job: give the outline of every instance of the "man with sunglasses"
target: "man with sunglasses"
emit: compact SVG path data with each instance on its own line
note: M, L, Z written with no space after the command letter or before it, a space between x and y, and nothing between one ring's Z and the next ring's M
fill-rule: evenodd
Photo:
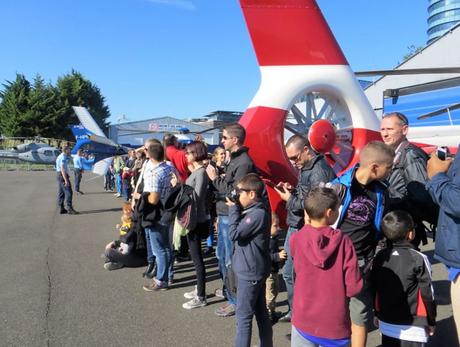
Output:
M398 112L394 112L383 115L380 130L383 142L395 151L395 157L391 174L388 179L389 182L390 210L402 209L411 214L416 224L416 235L413 243L417 248L422 240L423 244L427 244L426 231L423 222L425 220L432 224L436 223L438 208L433 202L425 187L428 180L427 173L427 163L428 157L426 153L418 147L410 143L406 137L409 130L409 123L407 118L404 114Z
M293 295L293 261L290 253L289 244L289 240L292 234L299 230L304 224L304 200L310 190L316 187L322 182L326 183L331 181L336 177L334 171L328 164L323 155L316 153L311 147L308 140L304 137L299 135L293 135L287 142L285 146L288 158L295 167L299 169L299 177L297 185L294 189L289 183L280 182L275 188L282 200L286 201L288 231L285 242L284 247L288 255L286 262L283 268L283 278L286 284L288 295L288 302L289 310L284 316L279 319L283 322L289 322L291 318L291 311Z
M226 169L225 176L218 176L215 168L211 165L207 165L207 171L210 181L218 193L216 207L218 218L218 224L217 229L218 233L217 250L216 255L218 259L219 268L224 282L223 294L229 302L216 310L216 315L223 317L235 315L236 297L228 287L228 271L231 265L231 260L233 252L233 245L229 235L229 210L226 204L226 197L235 189L238 182L249 173L256 173L257 170L252 160L248 154L248 148L243 146L246 134L244 127L237 123L225 125L223 130L222 143L226 151L230 151L230 160Z

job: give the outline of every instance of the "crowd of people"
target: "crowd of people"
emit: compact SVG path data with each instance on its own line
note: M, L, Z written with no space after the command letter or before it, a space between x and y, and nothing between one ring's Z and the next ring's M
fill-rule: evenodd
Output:
M424 346L436 329L436 303L432 286L430 262L418 247L427 242L427 231L436 231L435 258L448 267L454 317L458 332L460 321L460 163L450 158L442 160L435 155L430 156L406 140L409 122L402 113L389 113L381 119L381 140L368 143L359 153L359 162L337 177L326 156L316 152L305 137L295 134L285 143L287 157L298 170L298 183L294 186L287 182L273 182L274 190L285 203L287 231L281 230L280 216L270 210L266 182L261 179L245 145L245 129L237 123L224 126L221 146L209 157L207 145L198 139L182 148L174 135L167 134L162 143L155 139L147 140L142 147L129 153L127 161L117 156L105 180L105 190L117 187L116 195L124 199L122 216L118 227L120 237L106 246L104 268L108 270L147 265L143 276L151 281L142 288L150 292L167 290L174 281L174 259L190 256L196 273L196 287L185 294L184 309L197 309L207 305L206 278L203 253L216 255L223 286L213 294L225 298L225 303L214 311L220 317L236 316L235 347L250 346L254 315L257 322L261 347L272 346L273 323L291 322L290 346L365 346L370 323L378 326L382 335L382 346ZM67 162L69 150L65 148L55 163L59 188L58 203L62 213L74 214ZM276 311L280 269L288 293L288 310L283 315ZM279 239L284 236L284 246L280 250Z

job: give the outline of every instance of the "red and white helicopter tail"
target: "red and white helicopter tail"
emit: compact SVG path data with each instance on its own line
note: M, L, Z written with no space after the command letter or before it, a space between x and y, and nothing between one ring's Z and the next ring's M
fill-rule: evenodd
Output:
M297 173L289 162L284 149L285 137L296 133L308 136L311 144L316 150L327 154L336 172L340 172L356 162L361 148L369 141L381 139L379 132L379 121L332 33L315 0L240 0L241 6L261 71L261 83L258 91L240 121L247 131L246 145L250 148L250 154L263 175L274 182L282 180L294 183L297 179ZM269 188L269 194L272 202L279 200L278 195Z

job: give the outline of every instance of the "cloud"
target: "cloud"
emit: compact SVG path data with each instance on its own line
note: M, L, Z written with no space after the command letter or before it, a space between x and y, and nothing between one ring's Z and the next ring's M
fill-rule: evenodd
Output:
M194 11L196 8L195 4L191 1L187 0L148 0L152 3L176 7L185 10Z

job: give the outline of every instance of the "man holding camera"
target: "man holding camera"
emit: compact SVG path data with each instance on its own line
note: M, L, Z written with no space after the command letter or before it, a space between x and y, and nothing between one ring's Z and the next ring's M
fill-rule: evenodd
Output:
M207 171L210 181L217 191L217 202L216 206L218 218L218 224L217 228L218 234L217 248L216 255L218 259L219 268L224 282L223 294L229 302L216 310L216 315L223 317L231 316L235 314L236 299L235 293L228 287L228 270L231 264L231 260L233 252L233 245L229 235L229 211L226 203L226 199L235 188L237 183L245 176L250 173L256 173L257 169L248 154L248 149L243 146L246 134L244 127L237 123L233 123L225 126L223 130L222 143L225 149L230 152L230 160L226 169L225 176L221 177L218 176L215 168L211 165L207 165Z
M304 137L299 135L293 135L286 144L286 153L289 159L299 170L299 177L297 185L294 189L289 183L280 182L275 188L282 200L286 202L288 231L284 246L288 256L285 264L283 268L283 278L285 282L287 290L289 311L279 320L283 322L289 322L291 318L291 311L293 295L293 287L294 277L293 260L290 254L289 241L292 234L300 229L304 224L304 201L309 191L313 188L317 187L321 182L326 183L331 181L335 178L335 174L333 170L328 164L323 155L316 153L311 147L308 140Z
M453 314L458 336L460 343L460 281L459 277L460 273L460 174L460 159L454 160L451 158L440 158L433 154L427 165L428 176L430 180L426 186L434 201L439 204L440 209L439 214L437 238L436 238L434 258L445 264L448 268L448 278L451 283L451 299ZM456 154L460 153L460 145Z
M388 179L390 186L389 185L390 210L402 209L411 214L416 224L416 235L413 241L414 246L418 247L421 241L425 244L427 243L426 232L423 222L425 220L432 224L436 223L438 208L433 202L425 187L428 180L427 173L427 163L428 157L426 153L418 147L410 143L406 137L409 130L409 123L407 117L403 114L398 112L394 112L383 115L380 130L383 142L395 151L395 155L391 174Z

